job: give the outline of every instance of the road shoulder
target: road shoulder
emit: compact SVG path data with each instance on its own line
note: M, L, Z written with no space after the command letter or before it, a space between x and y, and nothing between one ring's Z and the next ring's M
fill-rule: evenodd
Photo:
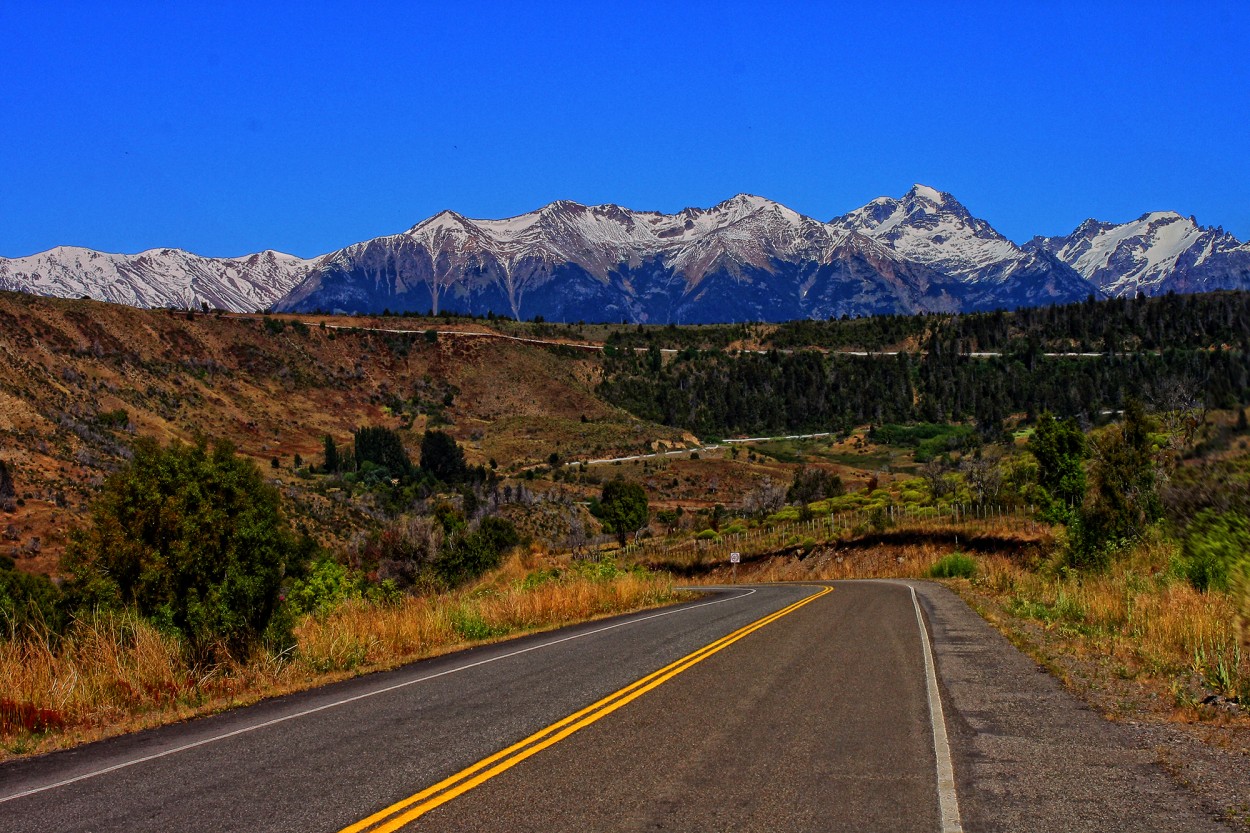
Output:
M980 831L1062 830L1067 831L1221 831L1231 829L1218 820L1219 810L1212 803L1178 785L1168 773L1152 736L1104 718L1013 646L950 590L930 582L912 582L920 597L932 634L966 829Z

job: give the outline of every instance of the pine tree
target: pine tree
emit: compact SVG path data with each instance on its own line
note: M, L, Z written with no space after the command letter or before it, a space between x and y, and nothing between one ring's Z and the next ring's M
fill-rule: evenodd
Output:
M340 471L341 462L339 454L333 437L327 434L324 439L324 443L325 471L332 474Z

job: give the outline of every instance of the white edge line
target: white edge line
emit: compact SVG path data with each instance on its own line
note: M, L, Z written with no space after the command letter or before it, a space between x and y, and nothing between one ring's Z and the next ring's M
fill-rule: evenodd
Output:
M937 783L942 833L963 833L958 804L953 764L945 724L944 714L929 635L914 586L908 584L916 615L921 637L927 682L927 692L935 751Z
M0 798L0 804L108 774L116 771L245 734L285 722L434 679L567 642L657 618L739 599L756 593L756 589L749 589L744 593L717 600L690 605L621 622L521 649L378 689L239 729L117 764L47 785L34 788Z

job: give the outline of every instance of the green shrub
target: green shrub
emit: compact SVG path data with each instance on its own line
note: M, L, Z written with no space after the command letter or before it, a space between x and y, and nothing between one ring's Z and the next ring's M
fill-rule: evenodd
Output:
M549 568L529 572L518 584L519 589L527 591L533 590L543 585L560 581L563 575L562 571L557 568Z
M926 423L919 423L914 425L885 424L873 429L869 436L874 443L899 447L911 447L916 449L914 457L917 463L926 462L941 454L964 447L972 438L974 431L973 426Z
M347 568L332 558L324 557L313 563L303 577L293 580L286 596L287 603L294 614L311 614L320 616L333 610L355 594L356 587Z
M476 578L500 564L504 552L519 543L520 538L511 522L500 518L485 518L475 532L462 531L447 537L440 553L433 566L440 580L447 586L454 587Z
M574 569L578 576L594 581L610 582L630 574L646 574L646 570L640 566L622 567L613 561L605 560L606 561L594 562L582 561L575 564Z
M597 503L592 502L591 510L600 520L605 532L616 534L620 545L624 546L629 535L638 531L649 522L649 504L647 494L641 485L617 478L605 484Z
M796 473L786 495L786 503L805 505L845 494L846 489L840 477L817 467L804 465Z
M100 412L96 415L95 420L101 426L107 428L124 428L129 425L130 419L127 409L122 408L111 411Z
M962 578L971 579L975 577L977 570L977 565L974 558L959 552L954 552L939 560L930 568L929 575L934 578Z
M72 533L62 565L71 578L67 588L70 604L78 609L135 607L141 615L184 638L193 662L213 661L221 650L243 659L263 635L279 604L279 592L287 563L298 557L298 543L281 515L278 495L249 460L237 456L230 445L220 442L210 449L204 441L190 446L176 442L165 448L148 438L137 441L132 462L108 480L92 508L90 525Z
M768 520L777 523L782 523L799 521L800 513L797 507L787 506L768 516Z
M506 634L508 629L492 626L485 621L478 610L466 605L453 610L451 614L451 623L453 628L461 638L472 641L488 639Z
M39 634L60 632L64 627L66 621L60 606L60 590L45 576L29 574L16 570L14 562L6 557L0 555L0 638L27 633Z
M1235 572L1243 569L1242 565L1250 553L1250 523L1245 516L1233 513L1219 513L1204 509L1189 526L1182 548L1182 568L1186 577L1195 588L1201 591L1217 590L1228 591Z
M1079 569L1104 570L1116 556L1142 537L1149 525L1161 519L1162 509L1158 491L1157 450L1149 429L1149 421L1140 402L1131 399L1126 402L1123 421L1096 434L1090 442L1094 462L1090 472L1088 497L1070 526L1073 544L1068 557L1070 566Z
M0 511L7 512L15 512L17 508L17 496L16 487L10 469L4 460L0 460Z

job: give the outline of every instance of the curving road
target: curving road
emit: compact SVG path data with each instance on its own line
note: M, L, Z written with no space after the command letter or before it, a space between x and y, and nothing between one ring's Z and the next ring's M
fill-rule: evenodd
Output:
M858 831L1051 830L1222 831L1152 763L1149 750L1133 750L1115 726L1086 711L944 588L922 583L852 582L723 589L684 606L595 623L465 652L198 721L0 766L0 831L382 831L849 830Z

